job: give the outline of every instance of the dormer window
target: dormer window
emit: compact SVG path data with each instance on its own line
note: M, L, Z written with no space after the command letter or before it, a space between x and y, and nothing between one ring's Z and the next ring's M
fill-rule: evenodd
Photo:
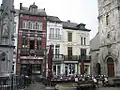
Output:
M31 13L36 13L38 8L39 7L35 5L35 3L32 4L34 5L30 5L29 9Z
M76 26L81 29L85 29L85 24L81 23Z

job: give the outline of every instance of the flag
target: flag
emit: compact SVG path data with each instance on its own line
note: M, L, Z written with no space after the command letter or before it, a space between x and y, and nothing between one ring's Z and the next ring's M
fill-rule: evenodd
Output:
M80 65L81 70L81 74L84 74L84 59L82 59L81 62L81 67Z
M50 81L52 77L52 62L53 54L52 49L52 45L50 45L48 56L48 77Z

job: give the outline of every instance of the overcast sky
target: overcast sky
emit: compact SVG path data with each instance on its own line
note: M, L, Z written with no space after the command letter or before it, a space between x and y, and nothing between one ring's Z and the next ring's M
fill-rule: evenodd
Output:
M91 29L90 35L90 39L92 39L96 34L98 30L98 24L97 17L98 15L97 0L14 0L14 4L15 8L19 9L19 3L23 3L23 6L25 6L29 7L29 5L33 4L34 1L35 3L38 7L39 8L45 8L47 15L56 16L58 17L63 21L71 20L69 21L79 23L84 23L86 24L86 28ZM1 2L3 0L0 0L0 4Z

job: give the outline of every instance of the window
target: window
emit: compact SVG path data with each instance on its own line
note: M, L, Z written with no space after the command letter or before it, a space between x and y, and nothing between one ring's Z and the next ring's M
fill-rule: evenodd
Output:
M22 28L25 28L25 24L26 24L24 20L23 23Z
M32 73L36 74L40 74L41 72L40 73L41 69L41 65L39 64L36 64L32 65L32 66L31 70L32 68Z
M33 23L33 30L36 30L36 23Z
M85 74L88 74L88 70L89 66L87 65L85 65L85 69L84 70Z
M110 33L108 33L107 36L107 38L110 38Z
M109 15L106 15L106 25L110 24L109 23Z
M59 37L60 33L60 29L58 28L56 29L55 38L57 39L61 38Z
M57 69L57 75L61 74L60 73L60 68L61 68L58 64Z
M42 47L42 41L40 40L38 40L37 45L37 49L39 49L39 51Z
M23 21L22 29L23 28L24 29L28 29L28 22L27 21Z
M53 66L53 72L55 76L56 74L56 65Z
M42 31L42 23L40 21L38 24L38 31Z
M29 28L32 29L33 25L32 27L32 22L29 22Z
M54 38L54 28L50 28L50 33L49 38L52 39Z
M59 52L60 46L58 45L56 45L55 50L55 54L59 54Z
M81 52L81 59L85 59L86 57L86 49L83 49L82 47Z
M86 38L84 36L84 45L86 45Z
M34 40L30 40L30 49L34 49Z
M72 40L72 33L70 32L68 32L68 41L71 42Z
M12 65L12 70L14 73L14 67L16 66Z
M59 58L60 48L59 44L58 46L57 44L55 47L55 58Z
M25 37L24 35L22 38L22 48L27 48L28 46L28 42Z
M72 55L72 47L68 47L68 58L71 59Z
M81 37L81 45L83 45L83 37Z

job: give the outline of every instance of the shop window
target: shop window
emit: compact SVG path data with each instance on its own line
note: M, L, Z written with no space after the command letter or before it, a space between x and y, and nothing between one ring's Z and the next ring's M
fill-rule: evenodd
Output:
M34 40L30 40L30 49L34 49Z

